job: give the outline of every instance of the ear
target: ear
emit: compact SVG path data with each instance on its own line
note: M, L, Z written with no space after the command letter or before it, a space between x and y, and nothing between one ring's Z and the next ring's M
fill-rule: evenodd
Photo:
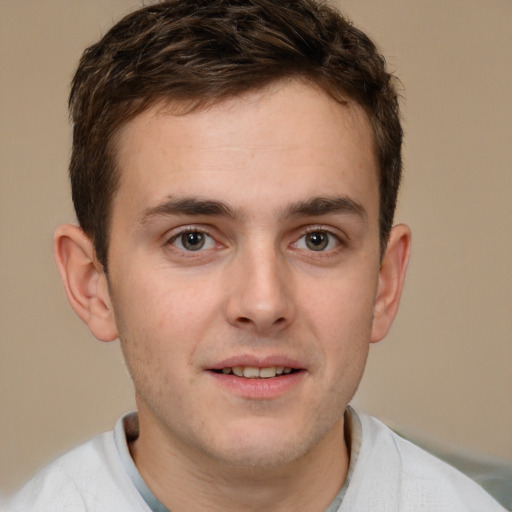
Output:
M397 313L405 278L410 253L411 235L409 227L405 225L397 225L392 228L386 250L381 265L379 273L379 283L377 295L374 308L374 316L370 341L374 343L383 339L388 332Z
M113 341L118 335L106 276L101 264L97 261L92 242L88 236L77 226L66 224L58 227L54 235L54 257L63 282L69 303L75 312L88 327L92 334L101 341Z

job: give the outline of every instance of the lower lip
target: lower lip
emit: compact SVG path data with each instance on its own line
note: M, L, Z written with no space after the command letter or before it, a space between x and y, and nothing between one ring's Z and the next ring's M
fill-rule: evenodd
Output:
M306 376L306 370L301 370L293 373L272 378L262 379L253 379L213 372L208 372L218 384L232 393L244 398L259 400L267 400L277 398L289 392L299 385Z

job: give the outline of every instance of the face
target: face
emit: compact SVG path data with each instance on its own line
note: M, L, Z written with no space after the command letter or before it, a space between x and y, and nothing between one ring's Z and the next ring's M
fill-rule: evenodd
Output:
M147 425L147 432L158 431L172 447L230 464L263 466L293 460L312 451L319 441L340 428L344 410L357 388L366 361L379 282L378 185L370 128L358 107L343 107L313 87L293 82L282 84L185 115L174 115L172 106L150 109L127 124L119 136L118 165L121 171L120 187L114 199L109 250L111 300L123 351L136 388L141 425Z

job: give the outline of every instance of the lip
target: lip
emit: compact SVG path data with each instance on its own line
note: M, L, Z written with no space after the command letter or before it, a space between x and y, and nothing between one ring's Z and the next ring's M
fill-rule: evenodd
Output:
M232 368L236 366L264 368L273 367L287 367L299 370L304 370L305 368L303 364L296 360L283 355L270 355L262 357L250 355L240 355L238 356L233 356L214 364L205 369L210 370L221 370L224 368Z
M223 360L205 369L216 384L229 393L242 398L254 400L273 400L291 392L301 384L307 375L307 371L303 364L292 358L282 355L271 355L260 357L249 355L238 355ZM268 378L252 379L218 372L224 368L232 368L236 366L261 368L278 367L288 367L298 371L289 374Z
M270 378L265 378L254 379L242 377L238 377L232 374L228 375L211 371L207 372L218 385L229 393L246 399L257 400L267 400L276 399L286 394L291 392L302 383L308 373L304 369L296 372Z

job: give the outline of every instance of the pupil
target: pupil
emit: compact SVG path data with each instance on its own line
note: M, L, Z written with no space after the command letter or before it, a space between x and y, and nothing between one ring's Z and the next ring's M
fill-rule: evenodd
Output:
M182 241L183 245L186 249L194 251L194 250L198 250L202 248L204 244L204 235L199 232L189 232L191 233L186 233L182 235Z
M326 248L328 243L328 238L326 234L319 232L314 232L316 233L311 233L307 236L306 241L308 247L313 250L317 251L322 250Z

